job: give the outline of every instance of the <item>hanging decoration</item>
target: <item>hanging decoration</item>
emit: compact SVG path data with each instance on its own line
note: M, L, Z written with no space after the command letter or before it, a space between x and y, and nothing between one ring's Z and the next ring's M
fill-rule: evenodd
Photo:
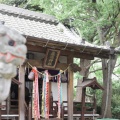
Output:
M44 73L43 77L44 75L43 79L43 83L42 92L42 117L45 118L45 96L46 84L46 75Z
M49 119L49 97L50 99L49 90L49 81L51 78L55 78L57 80L58 90L58 118L62 117L61 116L61 112L62 96L62 85L61 83L63 78L63 81L66 81L67 79L66 75L64 75L68 69L68 68L72 66L72 64L71 64L63 71L64 70L60 70L60 72L56 75L51 76L48 72L48 70L45 70L44 73L42 72L37 71L37 68L36 70L38 73L44 76L43 79L42 98L42 110L41 108L42 112L42 117L48 119ZM32 71L29 76L29 79L35 79L34 72ZM31 64L29 63L27 64L33 68Z
M45 70L43 80L43 85L42 98L42 117L47 118L45 119L49 119L49 75L47 70Z
M40 119L40 114L39 101L39 96L38 83L38 74L36 66L35 68L34 66L31 72L30 71L29 77L34 78L33 85L33 110L32 108L33 112L31 113L33 113L32 117L36 120Z
M49 77L47 69L45 72L46 76L46 83L45 96L45 114L46 114L45 118L49 118Z
M62 101L61 96L62 98L61 93L62 93L61 90L61 74L58 74L58 118L60 118L61 114L61 105Z
M35 75L33 70L31 70L31 71L28 76L28 77L30 80L34 80L35 79Z
M51 76L51 75L48 77L54 77L56 80L56 77L60 74L65 73L68 69L69 68L72 70L70 71L76 72L80 72L81 71L81 67L80 67L76 64L74 63L72 63L68 65L68 67L64 70L60 70L60 73L56 75ZM33 67L28 61L28 65L33 68ZM38 71L39 74L44 75L43 73Z

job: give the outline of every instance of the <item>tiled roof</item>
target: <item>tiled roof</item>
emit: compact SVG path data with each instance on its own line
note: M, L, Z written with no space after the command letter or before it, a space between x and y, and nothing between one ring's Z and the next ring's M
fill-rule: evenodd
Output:
M63 25L61 23L57 23L57 20L52 16L48 15L48 16L44 14L31 11L20 8L13 7L5 5L0 5L0 21L5 21L5 26L7 26L16 30L20 32L21 34L38 38L41 38L55 41L66 42L73 44L79 44L81 40L81 38L76 37L72 32Z
M21 18L22 17L27 19L45 21L51 23L49 22L54 23L58 23L57 19L53 16L44 14L42 13L31 11L29 10L16 7L10 6L4 4L0 4L0 12L4 14L11 15L13 15L15 17L20 17Z
M86 42L84 43L86 44L82 43L81 44L82 38L79 36L74 32L73 32L69 29L65 27L62 23L58 22L56 18L50 15L48 15L41 13L28 10L11 6L6 5L2 4L0 4L0 21L4 21L5 22L5 26L7 26L18 31L22 34L28 36L35 37L33 38L43 39L47 40L52 41L68 44L72 44L75 46L79 47L79 45L84 47L97 48L100 52L102 48L102 51L107 50L107 52L111 49L107 48L104 47L98 46Z
M104 89L97 81L95 77L93 79L89 79L83 78L86 80L82 81L82 83L78 86L74 86L77 87L82 87L83 88L90 87L94 89L99 89L103 90Z

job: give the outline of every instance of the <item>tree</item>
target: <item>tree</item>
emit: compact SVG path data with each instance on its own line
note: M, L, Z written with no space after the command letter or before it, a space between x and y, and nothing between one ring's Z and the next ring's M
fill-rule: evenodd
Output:
M59 7L55 7L57 9L53 9L50 13L56 16L64 23L66 19L67 18L69 22L69 26L77 28L77 29L87 41L98 44L104 45L108 40L114 47L118 47L119 43L118 38L119 40L119 34L120 32L119 27L120 27L119 23L120 19L119 17L120 5L120 1L116 0L117 1L111 0L104 0L100 1L94 0L90 2L90 0L77 0L73 2L72 0L68 3L66 1L62 1L61 3L56 0L58 3ZM113 70L115 65L116 58L116 56L114 60L110 59L108 63L108 60L104 60L102 61L103 75L103 82L105 89L103 95L103 99L102 114L105 110L105 114L103 114L103 118L104 117L111 117L111 103L112 87L112 83L111 78ZM48 9L45 9L47 14L48 10ZM109 68L111 65L111 70L109 70ZM71 21L71 19L73 20L75 21ZM54 7L53 5L52 8L54 8ZM56 3L53 4L56 5ZM85 68L84 66L83 70ZM109 91L109 92L106 91L110 90ZM54 10L55 10L55 12L53 11ZM84 61L82 64L83 65ZM85 75L85 70L84 73Z

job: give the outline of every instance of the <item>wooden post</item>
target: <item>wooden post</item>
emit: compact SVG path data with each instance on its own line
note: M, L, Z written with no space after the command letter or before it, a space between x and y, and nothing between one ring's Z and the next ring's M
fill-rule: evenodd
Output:
M6 107L7 113L9 116L10 112L10 104L11 106L10 101L10 92L9 95L6 101ZM9 119L9 117L6 118Z
M94 89L94 93L93 104L93 112L95 115L96 111L96 100L95 91Z
M0 104L0 120L1 120L1 102Z
M73 73L70 69L69 67L68 72L68 82L67 91L68 95L67 93L68 105L68 120L73 120ZM68 64L73 63L73 59L72 55L69 55L68 58Z
M85 110L85 96L86 88L82 89L82 100L81 113L81 120L85 120L84 116Z
M28 117L28 120L32 120L32 103L30 99L29 104L29 108L28 115L29 113ZM31 99L32 99L32 98L31 97Z
M25 99L25 67L23 64L21 67L20 65L19 72L19 82L21 82L21 86L20 84L18 90L19 88L19 120L25 120L25 107L24 103Z

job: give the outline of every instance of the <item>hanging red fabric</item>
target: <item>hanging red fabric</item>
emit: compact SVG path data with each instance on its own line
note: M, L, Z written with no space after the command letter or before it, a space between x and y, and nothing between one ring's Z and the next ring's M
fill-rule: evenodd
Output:
M34 71L35 79L33 82L34 82L33 86L34 85L33 87L34 93L33 97L34 95L34 102L33 100L34 108L34 119L36 120L40 119L40 113L39 100L39 96L38 83L38 72L36 67L35 66L32 70L33 73Z
M49 77L47 69L45 72L46 76L46 83L45 96L45 114L46 112L45 118L49 119Z
M61 77L62 76L58 75L58 118L60 118L61 112L61 101L60 97L61 91L60 92L61 81Z

